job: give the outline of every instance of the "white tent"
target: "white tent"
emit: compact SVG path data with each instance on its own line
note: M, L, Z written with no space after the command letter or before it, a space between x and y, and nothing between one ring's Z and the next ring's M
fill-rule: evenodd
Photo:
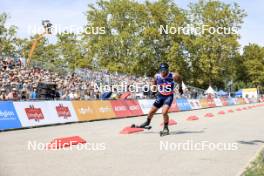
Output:
M182 89L184 90L188 89L187 88L183 81L182 82Z
M205 92L205 94L215 94L216 93L212 87L210 85L209 87Z

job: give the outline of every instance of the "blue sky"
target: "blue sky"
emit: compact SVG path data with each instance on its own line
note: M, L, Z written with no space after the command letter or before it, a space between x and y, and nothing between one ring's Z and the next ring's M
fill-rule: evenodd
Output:
M23 37L28 37L32 34L29 31L30 26L37 26L41 27L41 20L48 19L63 28L68 27L71 25L74 27L80 27L85 25L86 21L84 13L85 13L88 4L96 2L94 0L0 0L0 12L7 12L11 17L8 21L8 25L15 25L19 28L18 32L18 36ZM227 3L231 3L236 2L240 4L241 8L245 9L248 15L245 19L242 29L240 31L241 37L240 42L242 45L246 45L249 43L256 43L264 46L264 39L263 35L264 27L264 9L263 11L264 4L264 0L239 0L234 1L228 0L221 0ZM190 2L195 2L198 0L175 0L177 5L182 8L186 8Z

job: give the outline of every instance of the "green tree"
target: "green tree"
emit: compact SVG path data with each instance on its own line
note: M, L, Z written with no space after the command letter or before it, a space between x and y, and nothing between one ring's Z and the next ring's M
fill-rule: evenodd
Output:
M264 85L264 48L256 44L250 44L246 46L245 45L242 57L242 63L244 70L245 68L246 75L244 81L247 83L252 83L252 86L257 87L263 87Z
M57 42L56 46L59 54L58 60L59 58L60 63L63 62L65 66L71 69L71 70L75 70L77 68L84 67L88 67L89 65L89 60L85 60L84 57L85 52L83 48L82 43L80 39L78 39L78 35L77 35L73 33L69 33L66 31L63 33L57 34Z
M201 35L193 35L190 40L186 42L188 47L189 55L192 67L193 79L193 83L198 86L207 87L209 83L219 87L224 87L224 83L228 80L234 79L234 63L239 53L239 42L238 44L239 35L236 30L240 29L243 22L243 19L246 15L245 11L240 8L238 4L226 4L220 1L201 0L194 4L190 4L189 17L191 23L194 27L198 27L206 29ZM224 29L219 32L210 31L210 28L215 29L219 28L234 29L233 33L232 30L224 32ZM197 80L197 75L199 77Z
M183 59L175 56L181 56L180 48L179 46L181 42L177 35L173 36L160 33L159 29L161 25L165 26L168 24L172 24L178 26L184 24L185 17L183 11L176 6L171 0L162 0L155 2L145 2L144 4L129 0L115 0L107 1L101 0L97 2L98 9L94 6L90 5L87 14L87 28L105 27L105 33L101 35L84 35L84 39L89 52L88 60L93 60L99 65L112 71L116 71L137 74L141 74L153 75L157 70L157 66L162 62L167 61L174 63L178 61ZM177 67L177 64L173 64L172 68Z
M17 27L12 25L13 26L8 27L6 26L6 22L8 18L8 15L5 13L1 13L0 16L0 55L2 55L4 57L13 57L17 56L18 53L16 51L16 33Z

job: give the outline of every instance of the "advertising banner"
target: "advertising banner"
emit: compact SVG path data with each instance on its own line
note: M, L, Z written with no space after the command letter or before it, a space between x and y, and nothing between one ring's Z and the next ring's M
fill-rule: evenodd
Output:
M197 99L188 99L188 101L190 105L193 110L196 109L201 109L202 107L199 100Z
M112 111L112 106L110 102L111 101L99 101L93 100L95 101L72 101L72 104L76 113L77 116L80 121L90 120L103 119L112 118L116 116L113 110Z
M138 100L139 106L140 104L141 109L144 114L148 114L149 111L153 105L153 104L155 100L156 99L146 99L142 100ZM160 108L157 112L157 113L161 113L161 109Z
M56 114L49 108L47 103L44 101L40 102L15 102L13 103L20 120L23 127L26 127L44 125L51 124L60 123L59 119L56 118Z
M245 98L237 98L236 102L237 100L237 104L245 104L246 103L244 99Z
M208 107L208 103L207 99L201 99L199 100L202 107L203 108L208 108L209 106Z
M223 106L223 104L221 100L222 99L216 98L214 98L215 105L218 107L221 106Z
M207 99L208 107L213 108L211 107L216 107L216 105L213 98L209 98Z
M143 113L139 104L137 100L124 100L126 105L127 105L129 112L130 110L131 116L138 116L143 115Z
M176 99L177 106L179 107L180 111L184 111L191 110L191 107L187 99L183 98L179 98L181 99Z
M78 119L71 102L69 101L46 101L47 107L44 108L45 112L47 110L51 111L52 115L53 113L55 118L56 118L56 122L62 123L73 122L78 121Z
M221 97L220 99L223 105L224 106L228 106L228 100L225 98Z
M111 102L112 108L116 116L117 117L121 118L121 117L138 116L143 115L143 111L142 111L140 106L137 100L112 100Z
M21 123L18 117L12 102L6 101L8 102L0 102L0 130L10 129L21 128Z
M113 100L110 102L112 106L112 108L116 116L117 117L121 118L122 117L126 117L131 116L131 114L129 110L127 105L126 104L124 100Z
M242 89L242 97L245 98L257 98L258 97L258 93L257 88L249 88L245 89Z

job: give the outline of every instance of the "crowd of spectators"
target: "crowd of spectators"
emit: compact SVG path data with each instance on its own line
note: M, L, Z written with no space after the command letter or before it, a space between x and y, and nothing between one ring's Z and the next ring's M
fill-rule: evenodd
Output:
M121 82L127 82L127 84L139 83L146 84L150 83L150 78L145 77L141 77L131 76L123 74L110 74L106 71L93 71L89 69L78 70L77 73L70 73L66 75L59 75L58 73L46 70L39 67L25 67L20 60L16 60L9 58L4 60L0 58L0 100L11 100L15 101L20 100L34 100L38 99L37 88L39 83L56 84L56 90L59 96L56 96L56 99L65 100L81 100L100 99L103 92L95 89L95 85L100 86L117 84ZM146 98L148 95L142 93L132 94L131 93L130 98ZM112 98L118 98L123 92L112 92Z
M89 69L80 69L73 73L69 73L65 75L61 75L55 72L49 71L39 67L26 67L21 60L17 60L10 58L4 59L0 58L0 100L11 100L15 101L22 100L35 100L40 99L38 92L38 87L39 83L54 84L56 85L56 95L53 99L62 100L84 100L101 99L106 90L99 90L94 87L101 88L107 85L111 87L111 92L110 99L119 99L125 91L123 92L110 86L124 84L125 82L125 86L134 85L150 85L153 78L145 77L140 77L117 73L110 73L106 70L97 71ZM129 93L128 98L136 99L139 98L154 98L154 93L150 91L142 91L134 91ZM186 89L184 96L187 98L192 97L193 91ZM180 96L176 92L176 96Z

